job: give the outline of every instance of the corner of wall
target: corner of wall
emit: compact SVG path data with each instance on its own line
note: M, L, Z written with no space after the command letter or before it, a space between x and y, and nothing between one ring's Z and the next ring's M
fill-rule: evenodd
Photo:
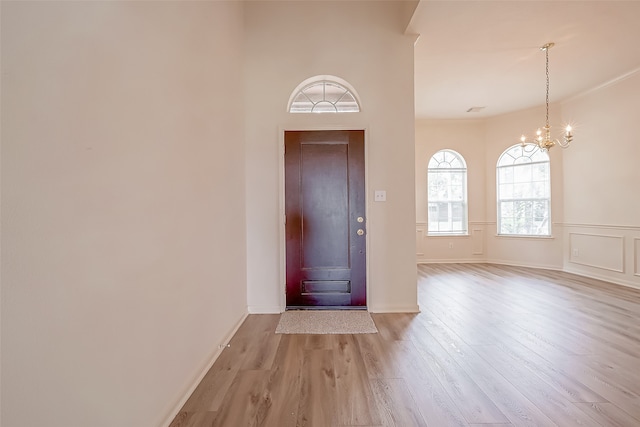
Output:
M245 320L249 313L244 313L231 329L225 336L223 340L216 346L211 356L207 362L202 368L198 369L197 373L188 384L180 395L181 396L177 402L163 419L163 420L159 425L165 427L169 427L184 405L208 372L212 367L226 346Z

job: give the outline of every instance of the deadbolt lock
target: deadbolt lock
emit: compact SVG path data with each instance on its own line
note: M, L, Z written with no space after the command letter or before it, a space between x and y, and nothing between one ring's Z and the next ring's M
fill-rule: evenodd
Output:
M364 235L364 230L362 229L358 229L357 231L357 235L361 236Z
M360 216L360 217L357 218L357 222L359 223L363 223L364 222L364 218Z

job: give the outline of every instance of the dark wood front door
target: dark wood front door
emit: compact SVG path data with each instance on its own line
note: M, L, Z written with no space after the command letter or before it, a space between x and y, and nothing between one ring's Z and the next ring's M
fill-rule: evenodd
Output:
M286 292L287 308L322 307L366 307L366 252L364 157L364 131L285 131L285 195L286 231Z

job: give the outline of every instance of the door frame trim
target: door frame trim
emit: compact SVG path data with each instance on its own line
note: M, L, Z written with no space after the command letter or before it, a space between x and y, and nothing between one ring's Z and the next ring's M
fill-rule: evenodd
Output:
M341 131L352 130L360 130L364 131L365 203L365 225L367 232L365 236L366 257L365 258L366 266L365 270L366 278L366 294L367 308L370 303L370 241L369 237L371 228L371 224L369 220L369 189L368 185L369 181L368 177L369 173L369 130L368 126L356 125L351 126L342 124L338 125L322 125L311 124L307 125L282 125L278 126L278 157L279 181L278 186L279 220L279 250L278 254L279 258L279 284L280 288L279 299L280 312L286 311L286 240L285 217L285 160L284 156L285 146L285 132L290 131L322 131L337 130Z

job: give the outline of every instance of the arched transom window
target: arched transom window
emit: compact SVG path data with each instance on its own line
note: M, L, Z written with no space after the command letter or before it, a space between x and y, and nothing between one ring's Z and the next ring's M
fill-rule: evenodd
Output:
M453 150L445 149L437 152L432 156L428 164L428 235L449 235L454 234L463 235L468 233L467 206L467 168L463 157Z
M497 212L498 234L509 235L542 236L549 236L551 232L550 221L550 165L548 153L540 149L534 144L518 144L507 149L500 157L497 164Z
M318 76L306 80L295 90L290 99L288 112L293 113L336 113L359 112L360 108L355 92L344 80L331 76Z

